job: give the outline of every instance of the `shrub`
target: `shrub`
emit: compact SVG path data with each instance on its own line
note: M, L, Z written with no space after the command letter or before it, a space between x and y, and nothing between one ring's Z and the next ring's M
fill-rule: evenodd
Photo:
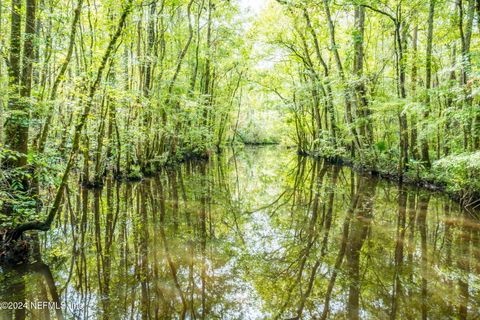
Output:
M448 191L455 192L460 192L463 194L472 194L480 190L480 151L472 153L464 153L456 155L451 155L434 162L432 169L436 180L438 180L446 185Z

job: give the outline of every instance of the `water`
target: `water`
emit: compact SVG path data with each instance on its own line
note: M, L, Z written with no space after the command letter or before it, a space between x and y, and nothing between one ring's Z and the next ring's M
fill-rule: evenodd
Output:
M464 211L444 195L410 187L399 187L394 183L356 173L348 168L297 157L292 150L270 147L228 152L208 162L187 163L139 183L119 183L109 180L103 190L84 190L73 184L69 186L67 200L54 228L35 242L37 262L2 271L0 301L54 302L63 308L32 307L15 312L0 310L1 319L125 319L285 319L289 318L314 319L433 319L456 318L478 319L480 315L480 223L471 212Z

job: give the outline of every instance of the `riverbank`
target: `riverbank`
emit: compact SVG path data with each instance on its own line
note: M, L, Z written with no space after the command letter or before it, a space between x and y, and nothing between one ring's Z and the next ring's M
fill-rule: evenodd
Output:
M445 157L433 162L430 168L425 167L419 161L413 161L407 166L407 170L399 175L398 168L394 165L395 161L387 163L384 161L379 161L368 163L357 158L338 153L325 155L318 152L306 152L301 155L327 159L329 162L348 166L360 172L366 173L401 183L422 187L432 191L442 191L468 209L473 209L477 208L480 202L480 152L456 154Z
M296 152L301 156L306 156L316 158L322 158L333 164L348 166L359 172L369 174L400 183L422 187L432 191L443 192L466 208L476 208L480 200L480 152L468 154L451 155L433 162L431 167L427 168L417 161L410 162L404 174L399 174L396 165L397 160L388 159L388 160L366 162L339 152L332 152L325 154L318 152ZM130 181L139 181L144 178L153 176L162 169L176 167L187 161L207 161L214 155L219 155L229 148L262 148L266 147L283 148L277 143L247 143L227 146L217 151L197 153L190 152L178 154L161 165L140 168L136 171L128 174L114 175L117 180ZM102 187L103 185L85 185L90 188ZM295 147L289 146L284 148L290 149ZM381 158L381 154L376 157Z

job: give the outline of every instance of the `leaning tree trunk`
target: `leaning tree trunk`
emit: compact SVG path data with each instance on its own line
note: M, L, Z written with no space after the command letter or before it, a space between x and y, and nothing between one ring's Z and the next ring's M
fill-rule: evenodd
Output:
M69 175L74 165L76 156L79 150L81 137L83 128L87 122L87 120L94 103L94 98L102 80L105 69L111 56L117 48L117 44L126 23L126 19L132 8L133 0L128 0L120 18L114 34L111 39L103 56L94 81L90 87L83 111L75 127L71 150L60 184L57 189L53 203L49 211L45 221L32 221L21 224L11 231L8 237L14 240L19 238L25 231L32 230L40 230L45 231L49 229L59 209L63 198L64 190L67 184Z
M337 134L337 129L336 118L333 101L333 95L331 86L328 79L329 75L329 69L321 53L319 44L318 37L312 25L310 17L306 8L304 8L303 11L304 17L306 21L307 27L310 33L314 43L315 52L318 60L322 66L324 70L325 84L325 90L326 108L329 115L330 123L330 130L332 137L334 146L336 146Z
M57 92L60 85L63 80L72 56L74 47L77 30L77 26L79 22L83 3L83 0L78 0L78 2L74 12L74 17L71 25L70 32L69 43L66 57L61 66L60 70L55 79L51 91L50 96L49 107L47 117L43 126L39 133L38 144L38 152L41 153L44 151L45 145L47 140L51 122L54 114L54 110L55 100L57 96Z

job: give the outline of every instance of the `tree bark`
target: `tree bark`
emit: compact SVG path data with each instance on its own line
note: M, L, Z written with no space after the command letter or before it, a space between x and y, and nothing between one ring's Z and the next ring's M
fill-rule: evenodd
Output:
M468 0L468 5L466 15L466 24L464 24L464 18L465 14L462 0L456 0L456 4L459 17L458 22L461 44L462 53L461 76L461 84L464 88L464 98L465 106L468 110L472 108L471 88L468 87L469 74L471 70L471 66L470 49L472 33L475 6L474 5L474 0ZM476 149L480 143L480 115L474 117L474 142L473 144ZM470 121L464 127L464 149L467 150L471 144L470 142L471 130L472 126Z
M72 21L69 40L69 44L67 52L65 59L61 65L60 70L55 79L50 93L50 105L48 111L47 117L41 131L40 132L40 136L38 140L38 152L42 153L44 150L54 112L54 106L57 93L59 86L63 80L72 56L74 47L77 30L77 26L79 22L83 3L83 0L78 0L77 5L74 12L74 17Z
M325 90L326 108L328 113L330 117L330 130L332 137L334 145L336 145L337 134L337 130L336 117L333 102L333 96L331 86L328 79L329 75L329 69L326 63L321 54L318 38L314 28L313 28L310 17L306 8L303 8L303 11L307 26L307 28L310 32L314 43L315 52L318 60L324 70L325 82Z
M426 78L425 82L426 96L425 110L423 115L424 119L424 122L428 119L431 100L430 93L432 77L432 54L433 32L433 27L435 7L435 0L430 0L428 22L427 42L426 55ZM431 166L429 154L429 149L428 138L426 132L426 128L425 123L423 126L423 131L421 146L422 161L426 167L430 167Z
M5 148L14 152L19 153L17 158L7 160L2 164L6 168L17 168L25 166L27 162L28 142L28 126L29 119L28 106L22 100L20 95L21 79L21 24L22 0L12 0L11 15L10 50L9 65L9 87L8 112L5 123Z
M346 82L346 78L343 67L339 52L337 46L335 36L335 29L331 15L329 4L329 0L322 0L323 2L324 9L327 19L331 49L333 53L339 75L343 83L344 87L345 116L346 122L353 139L354 143L360 151L361 147L361 144L356 130L353 126L353 118L351 100L351 96L350 91Z
M362 137L367 144L371 144L373 140L373 129L369 119L370 115L370 111L368 107L367 91L363 77L364 42L365 16L365 7L358 5L355 8L355 18L354 49L354 55L353 72L357 78L355 82L355 87L357 106L358 113L363 118L362 123L360 128Z
M95 94L102 80L105 69L108 61L115 50L117 42L121 35L125 25L127 17L131 11L133 0L128 0L120 18L114 34L110 40L107 48L103 56L94 81L90 87L83 111L76 125L72 143L72 147L60 184L57 189L53 203L44 221L34 221L23 223L18 226L9 234L9 238L16 240L26 231L31 230L40 230L45 231L49 229L59 209L63 198L64 190L67 184L69 175L74 165L75 159L79 149L82 130L86 123L91 109L93 106Z
M409 149L410 154L412 158L416 160L420 158L418 151L418 145L417 138L418 140L417 125L417 118L414 114L410 116L410 125L411 129ZM417 83L418 69L416 59L412 59L411 80L411 94L414 99L416 99L417 91ZM413 57L416 57L418 53L418 26L416 25L413 31L412 41L412 45Z

